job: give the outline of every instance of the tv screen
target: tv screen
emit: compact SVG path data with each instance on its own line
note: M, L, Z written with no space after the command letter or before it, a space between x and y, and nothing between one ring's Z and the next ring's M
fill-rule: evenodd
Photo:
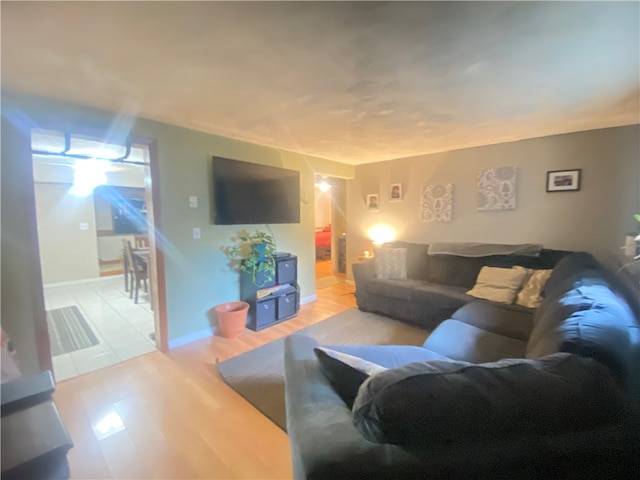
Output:
M213 183L213 223L219 225L252 224L283 224L300 222L300 180L298 171L218 157L213 157L212 165Z

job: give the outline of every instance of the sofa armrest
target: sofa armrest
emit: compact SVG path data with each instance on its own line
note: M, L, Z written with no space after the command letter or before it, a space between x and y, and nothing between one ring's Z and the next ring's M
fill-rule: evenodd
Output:
M356 286L360 283L362 283L368 279L372 278L376 278L374 258L370 258L357 263L352 264L352 269Z

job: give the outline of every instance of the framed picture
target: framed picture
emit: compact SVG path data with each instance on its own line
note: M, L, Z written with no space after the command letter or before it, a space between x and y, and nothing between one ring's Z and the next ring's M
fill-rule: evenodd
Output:
M547 172L546 191L549 192L576 191L580 190L581 169L574 169L572 170L567 170L551 171Z
M367 210L378 210L379 208L379 195L377 194L368 194L366 197Z
M401 201L403 196L402 188L402 184L400 183L396 183L394 184L390 184L389 191L389 201L392 202Z

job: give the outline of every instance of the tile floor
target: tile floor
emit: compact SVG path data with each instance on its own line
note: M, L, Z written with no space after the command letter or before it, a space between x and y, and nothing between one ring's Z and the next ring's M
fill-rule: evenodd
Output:
M148 335L154 331L154 319L148 299L148 294L141 292L138 305L134 302L124 290L123 275L116 275L80 283L43 287L46 310L75 305L80 309L99 340L98 345L53 357L53 368L57 382L99 369L155 350L155 343Z

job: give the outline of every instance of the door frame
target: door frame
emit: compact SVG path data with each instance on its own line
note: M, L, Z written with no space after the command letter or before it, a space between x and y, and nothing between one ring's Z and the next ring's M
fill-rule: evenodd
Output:
M150 197L151 201L147 216L151 228L149 236L151 252L150 257L150 280L152 308L154 315L155 344L158 349L164 352L169 351L168 330L168 323L166 303L166 288L165 259L163 250L161 213L160 172L157 139L131 136L131 144L146 146L149 154L149 161L148 176L145 168L145 194L151 193ZM40 366L44 370L52 370L52 364L46 316L45 311L36 322L35 329L36 341ZM101 140L105 137L106 130L73 126L65 128L73 133ZM35 224L36 237L35 246L36 250L37 266L40 282L40 296L43 297L42 286L42 276L40 260L39 243L37 239L37 228ZM57 126L45 127L38 125L29 129L29 145L31 153L31 135L33 130L46 129L54 131L66 131ZM35 197L35 183L33 177L33 152L29 157L31 179L29 187L31 191L31 196ZM35 200L34 200L32 216L36 224Z

